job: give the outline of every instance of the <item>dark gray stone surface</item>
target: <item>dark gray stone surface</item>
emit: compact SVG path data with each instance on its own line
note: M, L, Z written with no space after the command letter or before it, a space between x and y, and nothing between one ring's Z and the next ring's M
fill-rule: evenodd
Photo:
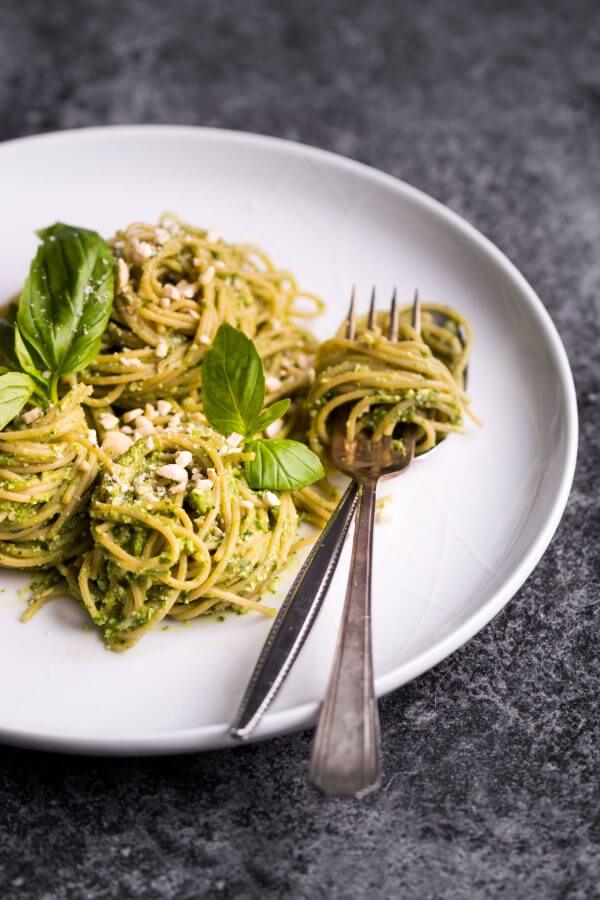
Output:
M307 733L229 752L142 761L87 760L6 749L0 752L0 894L20 898L387 898L584 898L600 896L599 583L599 467L600 123L600 14L598 2L489 2L482 0L419 2L281 2L230 0L163 2L3 0L0 6L0 140L64 127L130 122L206 124L286 136L348 154L407 179L463 214L508 253L538 291L558 325L576 374L582 422L581 449L575 486L563 523L541 564L505 611L465 648L411 685L381 702L386 775L382 791L361 802L324 801L305 785L311 736Z

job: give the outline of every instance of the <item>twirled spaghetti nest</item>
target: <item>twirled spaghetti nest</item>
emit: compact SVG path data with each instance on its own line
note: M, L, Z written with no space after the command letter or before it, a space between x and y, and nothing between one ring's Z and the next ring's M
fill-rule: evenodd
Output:
M387 315L379 315L375 329L368 329L364 318L358 323L355 340L345 338L345 326L341 328L336 337L321 344L315 361L316 377L307 401L310 414L309 443L314 451L324 455L329 444L333 418L337 410L344 409L347 439L352 442L359 431L367 431L376 441L385 435L398 435L397 426L410 422L419 429L415 453L427 452L448 432L462 432L465 414L473 418L464 388L464 373L470 349L471 334L468 322L452 309L435 304L426 304L423 308L422 328L419 334L408 322L408 310L403 310L397 343L387 338L389 323Z
M269 587L290 557L296 536L298 518L291 494L280 494L271 505L265 505L265 494L249 489L243 473L243 452L224 452L223 439L209 428L197 423L157 431L150 440L139 441L114 465L112 474L103 473L89 509L94 547L76 564L58 566L71 594L79 598L102 631L110 649L126 649L167 615L183 620L227 609L243 612L251 609L272 615L274 610L252 599ZM164 477L165 467L174 466L181 451L193 454L192 477L181 488ZM60 586L52 585L37 593L38 606L60 592Z
M81 402L90 392L89 388L80 386L69 392L56 406L27 425L21 416L0 433L0 565L18 568L36 568L54 565L79 554L91 544L86 517L87 496L98 471L97 455L88 437L88 429Z
M82 378L95 389L91 405L115 404L121 408L130 408L163 397L184 398L189 410L200 404L201 363L221 323L227 322L254 339L264 361L269 399L295 395L307 390L310 380L310 359L316 348L316 340L293 320L314 316L323 307L319 299L300 290L292 274L276 268L267 255L254 246L229 244L213 233L187 225L171 216L163 216L158 227L137 223L118 233L110 243L118 261L118 289L112 313L99 355ZM297 307L298 299L308 302L308 310Z

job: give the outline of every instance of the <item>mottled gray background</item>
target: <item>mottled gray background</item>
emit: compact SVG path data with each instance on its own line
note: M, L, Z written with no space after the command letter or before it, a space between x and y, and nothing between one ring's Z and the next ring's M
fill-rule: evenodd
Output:
M386 775L382 791L362 802L323 800L304 783L312 735L307 733L229 752L157 760L109 761L52 756L10 749L0 750L0 892L3 897L44 898L417 898L584 898L600 896L599 726L599 451L600 129L600 15L598 2L486 2L479 0L402 2L291 2L230 0L163 2L4 0L0 3L0 138L84 125L141 122L203 124L280 135L339 151L400 176L459 211L508 253L542 297L563 336L577 379L582 427L578 473L566 516L541 564L504 612L462 651L381 703Z

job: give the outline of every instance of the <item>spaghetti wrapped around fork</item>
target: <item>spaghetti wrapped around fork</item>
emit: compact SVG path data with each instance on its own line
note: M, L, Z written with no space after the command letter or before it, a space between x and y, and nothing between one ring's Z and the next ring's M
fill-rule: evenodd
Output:
M367 431L375 442L384 436L394 436L399 425L410 422L419 429L415 453L425 453L450 432L462 432L466 415L474 419L464 387L464 375L471 347L471 329L466 319L449 307L429 303L423 305L421 331L417 332L410 322L410 307L401 311L397 341L389 340L389 315L378 314L374 328L368 328L366 318L359 319L353 340L346 337L346 325L342 326L335 337L320 346L315 362L316 378L307 400L310 417L309 444L315 452L325 456L329 443L333 416L342 406L347 414L346 434L349 442L360 432Z

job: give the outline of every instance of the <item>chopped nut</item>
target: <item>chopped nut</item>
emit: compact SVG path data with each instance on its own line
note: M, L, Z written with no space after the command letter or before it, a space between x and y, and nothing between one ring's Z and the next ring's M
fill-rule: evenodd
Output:
M211 342L211 340L209 336L205 334L201 334L198 338L198 342L205 345L209 345Z
M167 284L163 286L162 292L163 296L171 300L175 301L181 299L181 295L179 289L175 285Z
M186 487L186 482L181 482L171 486L169 490L171 494L177 494L185 491Z
M120 258L119 257L117 265L117 274L118 288L122 291L128 285L129 281L129 268L127 264L124 259Z
M193 454L189 451L185 450L177 453L175 460L176 464L185 468L191 464L193 460Z
M254 509L254 504L251 500L247 500L245 499L240 501L240 506L245 509L249 510Z
M155 254L155 249L151 244L145 241L140 241L136 240L133 244L132 249L132 261L140 266Z
M39 407L35 407L30 410L26 412L22 415L22 419L24 423L28 425L34 422L42 416L42 412Z
M97 433L95 429L88 429L88 438L89 442L97 446L98 444Z
M182 482L187 482L188 478L188 473L186 469L180 465L176 464L167 464L156 469L156 474L165 479L174 481L179 483Z
M215 274L215 270L214 266L210 265L200 276L199 281L204 285L208 285L214 278Z
M150 403L146 403L144 410L144 415L153 422L157 417L157 411L155 407Z
M176 286L180 293L182 297L189 299L193 298L196 290L195 285L185 280L180 280Z
M263 495L263 502L266 507L270 508L274 508L280 506L280 499L276 494L271 491L265 491Z
M265 428L265 432L268 438L273 438L280 432L283 425L283 419L277 419Z
M194 489L199 490L205 492L209 491L213 489L213 482L208 478L201 478L199 479L194 479Z
M171 236L169 232L166 228L158 227L155 231L155 237L157 242L161 245L165 243L169 240Z
M103 429L107 430L116 429L119 425L119 421L118 417L108 412L99 414L99 420L101 425Z
M163 297L159 300L161 308L168 309L170 306L171 300L167 297Z
M92 468L91 464L88 460L81 458L77 463L77 469L84 472L89 472Z
M146 417L147 416L142 415L137 418L134 423L135 430L137 431L140 437L145 437L153 433L155 429L154 425L151 420Z
M160 416L166 416L172 409L172 404L168 401L160 399L157 403L157 411Z
M139 416L143 415L144 411L140 408L135 408L124 413L121 418L122 418L123 423L128 424L131 422L136 420Z
M120 456L128 450L132 445L132 439L128 436L119 431L109 431L105 436L102 443L102 448L110 457L114 459Z
M236 432L232 432L225 440L228 447L233 448L237 448L241 444L244 439L244 436Z
M282 384L281 380L275 376L271 375L268 375L265 380L265 385L268 391L273 392L277 391L281 388Z
M161 338L158 342L155 348L155 353L157 357L161 359L166 357L169 349L168 344L166 340Z

